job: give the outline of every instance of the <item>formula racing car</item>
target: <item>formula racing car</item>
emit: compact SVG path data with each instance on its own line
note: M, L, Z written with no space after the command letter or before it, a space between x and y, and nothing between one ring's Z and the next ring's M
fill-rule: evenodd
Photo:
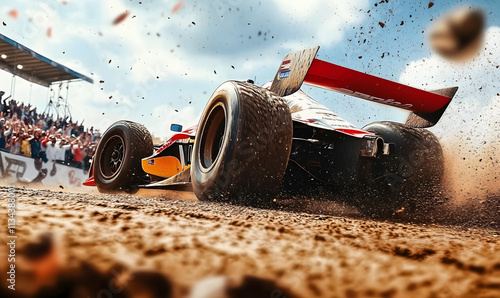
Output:
M249 82L229 81L220 85L210 98L197 126L182 131L182 126L173 124L171 129L176 132L163 146L154 146L150 134L144 126L128 121L117 121L103 135L94 156L91 177L83 184L96 186L100 192L134 191L140 188L170 188L188 184L200 200L218 201L254 205L259 205L273 200L279 194L292 194L307 191L320 186L334 193L340 194L366 215L387 216L402 208L416 208L423 202L430 200L439 191L443 174L443 154L438 140L427 128L437 123L455 94L457 87L428 91L421 90L336 65L315 58L319 46L285 55L272 82L260 87ZM404 124L385 121L372 123L360 129L354 126L304 93L300 88L303 83L410 111L409 117Z

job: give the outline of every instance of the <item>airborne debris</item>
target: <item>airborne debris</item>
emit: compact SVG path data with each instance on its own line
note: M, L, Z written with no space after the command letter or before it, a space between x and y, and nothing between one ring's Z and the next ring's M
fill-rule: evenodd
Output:
M173 8L171 12L174 13L178 12L180 9L184 7L184 3L183 1L179 1Z
M381 22L378 23L382 29L383 28L385 27L385 23Z
M476 8L464 7L452 11L446 15L439 18L431 29L429 38L431 43L431 47L439 54L450 61L465 61L472 60L482 49L482 39L484 35L485 19L484 12Z
M8 15L12 18L15 19L18 17L18 11L15 9L11 9L13 10L9 11Z
M433 7L434 5L434 3L433 2L429 2L428 7L429 8Z
M122 22L126 19L130 12L128 11L126 11L124 12L114 19L113 23L111 24L116 25Z
M396 215L402 217L405 215L405 208L403 207L401 208L400 209L396 211Z

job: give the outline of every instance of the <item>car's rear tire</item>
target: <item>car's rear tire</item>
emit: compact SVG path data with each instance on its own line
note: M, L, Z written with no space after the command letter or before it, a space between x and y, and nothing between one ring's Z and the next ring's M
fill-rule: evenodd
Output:
M99 142L95 155L93 164L95 183L100 192L111 193L122 191L130 193L136 192L139 184L143 183L145 174L142 169L141 162L142 158L149 156L153 153L153 144L151 135L143 125L129 121L118 121L111 125L106 131Z
M287 164L290 152L292 140L292 121L288 106L282 98L267 90L248 83L230 81L222 84L214 93L207 104L200 121L194 146L191 173L193 189L196 195L200 200L223 201L251 205L260 205L269 202L279 189Z
M395 215L398 210L404 210L404 214L414 214L419 210L425 210L434 205L434 200L442 190L442 181L444 170L444 159L442 150L438 140L431 132L425 129L409 127L403 124L384 121L385 122L377 122L367 125L363 129L374 133L383 138L385 143L390 143L391 153L386 156L365 159L364 170L366 186L363 190L364 194L358 195L357 206L360 212L371 217L387 218Z

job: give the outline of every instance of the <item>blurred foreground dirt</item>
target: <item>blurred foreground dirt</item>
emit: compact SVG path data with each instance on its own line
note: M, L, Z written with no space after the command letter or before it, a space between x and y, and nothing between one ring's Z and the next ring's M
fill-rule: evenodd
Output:
M417 223L398 221L386 222L362 218L352 207L309 200L301 203L279 202L274 209L259 209L223 204L199 202L188 192L166 192L162 198L153 192L140 196L89 194L16 188L17 212L16 292L8 291L6 277L8 246L0 249L2 272L0 297L56 296L60 297L367 297L500 297L500 232L497 225L460 225L458 219L448 225L427 223L421 220ZM7 187L0 187L0 221L7 227Z

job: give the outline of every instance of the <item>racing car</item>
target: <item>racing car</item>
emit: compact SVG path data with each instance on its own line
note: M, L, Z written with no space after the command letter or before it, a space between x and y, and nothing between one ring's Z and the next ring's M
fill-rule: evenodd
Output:
M223 201L240 204L255 205L266 204L282 194L305 192L319 186L334 193L341 194L364 214L372 216L389 216L401 208L416 208L423 202L431 200L440 189L443 172L443 153L438 140L427 128L436 125L459 87L426 91L346 68L316 58L319 46L285 55L272 82L259 87L250 82L228 81L219 86L209 99L197 126L184 130L180 125L172 124L171 129L176 133L162 146L153 146L151 135L143 125L128 121L119 121L110 126L102 136L94 157L90 177L84 184L97 186L99 192L135 191L139 188L171 188L189 184L200 201ZM303 83L410 111L405 124L385 121L371 123L362 128L356 127L310 97L300 89Z

